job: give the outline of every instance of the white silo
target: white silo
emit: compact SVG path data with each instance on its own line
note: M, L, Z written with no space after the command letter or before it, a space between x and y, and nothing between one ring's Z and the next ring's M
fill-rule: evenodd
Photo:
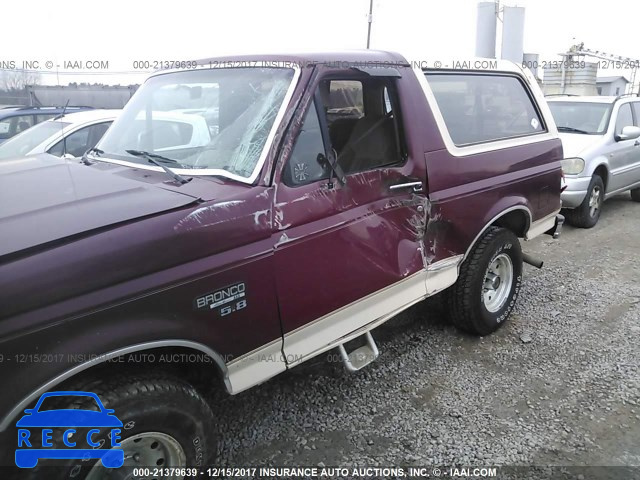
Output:
M476 43L475 55L478 57L495 58L497 19L497 3L493 2L479 2L477 8Z
M523 44L525 15L525 11L524 7L517 7L503 6L503 13L502 40L501 58L521 64L523 60Z
M568 60L567 65L563 64L560 66L549 67L544 69L544 75L542 87L545 95L561 94L582 95L592 96L597 95L596 83L597 73L597 63L589 62L571 62L572 57L565 56L562 60Z

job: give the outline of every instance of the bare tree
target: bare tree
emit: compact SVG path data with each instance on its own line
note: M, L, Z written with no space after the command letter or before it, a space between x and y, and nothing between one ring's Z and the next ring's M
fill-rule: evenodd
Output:
M0 72L0 87L8 91L23 90L28 85L36 85L40 83L40 73L32 72L21 70L4 70Z

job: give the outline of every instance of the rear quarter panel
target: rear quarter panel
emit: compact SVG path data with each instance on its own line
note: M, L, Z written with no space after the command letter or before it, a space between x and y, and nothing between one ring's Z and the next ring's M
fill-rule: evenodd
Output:
M546 133L528 136L521 139L485 143L483 148L471 148L467 154L464 148L454 148L434 97L422 71L414 69L430 112L430 122L423 123L423 128L440 131L441 141L425 146L425 153L431 209L426 241L430 262L436 262L443 259L468 252L477 236L501 213L517 208L527 212L529 225L560 210L562 144L557 133L555 123L542 94L532 78L524 72L510 71L510 75L517 74L526 86L546 126Z
M515 207L522 207L531 213L530 223L541 219L560 210L560 177L559 162L562 157L562 149L558 139L463 157L455 157L446 150L425 153L430 184L430 199L432 203L431 222L428 234L428 244L435 261L466 252L477 235L501 213Z

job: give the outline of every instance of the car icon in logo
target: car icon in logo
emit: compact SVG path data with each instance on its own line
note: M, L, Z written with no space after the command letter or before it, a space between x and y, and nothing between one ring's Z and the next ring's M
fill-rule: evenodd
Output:
M72 391L44 392L33 409L25 409L25 415L17 422L18 434L18 447L15 452L15 461L17 466L23 468L34 468L40 459L100 459L105 468L120 468L124 462L124 453L119 444L122 422L113 414L114 410L105 408L98 396L93 392ZM71 397L76 401L92 404L98 410L78 409L55 409L49 408L60 397ZM61 440L65 448L54 448L53 439ZM105 439L97 440L97 436L108 432L109 445ZM86 434L79 434L79 430L86 431ZM56 447L60 446L58 441Z

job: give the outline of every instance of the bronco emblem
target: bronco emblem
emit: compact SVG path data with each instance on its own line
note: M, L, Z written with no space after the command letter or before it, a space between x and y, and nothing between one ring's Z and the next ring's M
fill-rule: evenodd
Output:
M196 310L219 310L221 316L225 316L235 311L242 309L246 307L246 302L245 297L246 287L244 281L218 290L199 297L194 300L194 306Z

